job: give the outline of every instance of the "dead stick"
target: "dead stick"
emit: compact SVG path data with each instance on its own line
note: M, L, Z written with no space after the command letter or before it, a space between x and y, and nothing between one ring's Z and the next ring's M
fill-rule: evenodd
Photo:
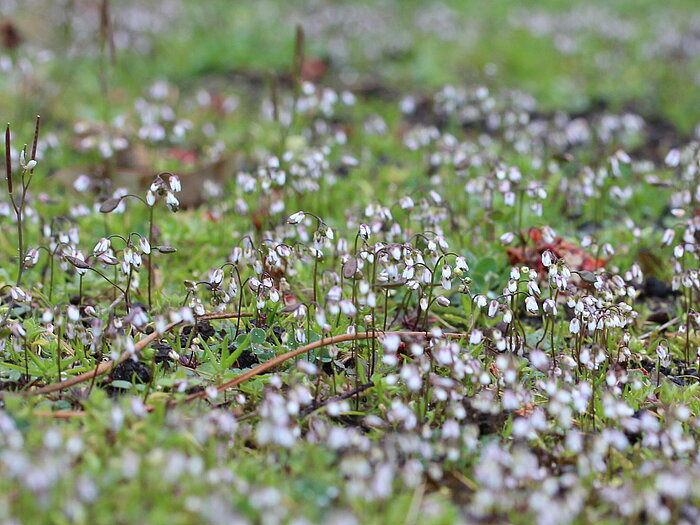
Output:
M416 337L422 336L428 338L434 337L428 332L405 332L401 331L387 332L382 332L374 331L372 332L363 332L352 334L344 334L327 338L323 338L319 341L308 344L280 355L253 368L233 379L217 387L217 391L222 391L235 386L292 358L318 348L333 344L350 341L368 339L388 335L394 335ZM204 390L188 396L185 400L187 403L206 396L206 391ZM467 338L470 334L456 333L445 333L444 336L451 338Z
M90 371L54 384L44 386L33 390L26 391L22 394L26 396L35 395L41 395L51 393L65 389L80 383L100 376L107 372L114 366L126 361L132 354L127 352L123 352L117 361L111 360L101 363ZM143 338L134 345L134 354L138 354L145 347L158 338L175 327L183 323L183 321L168 324L163 333L155 331ZM253 314L236 312L234 313L223 313L205 314L196 318L199 320L203 320L224 319L251 316Z

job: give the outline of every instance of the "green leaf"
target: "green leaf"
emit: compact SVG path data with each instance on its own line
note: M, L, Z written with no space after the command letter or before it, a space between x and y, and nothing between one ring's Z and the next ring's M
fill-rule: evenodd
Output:
M262 329L258 328L253 328L250 332L250 338L253 344L258 344L263 343L266 339L266 331Z
M114 380L110 385L115 388L118 388L128 390L132 388L133 386L131 382L124 380Z

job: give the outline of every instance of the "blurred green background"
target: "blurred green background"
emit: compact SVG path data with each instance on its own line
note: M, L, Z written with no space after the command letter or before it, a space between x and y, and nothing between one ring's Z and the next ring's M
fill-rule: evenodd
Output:
M7 120L25 120L37 112L49 113L57 119L98 116L95 111L117 111L156 79L166 78L184 89L202 83L242 84L256 92L270 73L289 71L295 23L301 24L306 34L306 56L317 61L318 80L329 85L345 85L372 93L390 93L394 88L410 86L416 91L450 83L484 83L522 90L535 96L542 110L560 109L575 113L603 107L616 111L630 109L649 119L664 119L678 127L685 136L692 133L700 117L700 7L696 0L590 0L583 2L552 0L441 1L390 0L367 2L258 0L254 2L233 1L139 0L4 0L0 5L3 44L0 48L0 115ZM105 84L109 86L107 109L94 102L103 96ZM7 45L9 26L19 35L17 45Z

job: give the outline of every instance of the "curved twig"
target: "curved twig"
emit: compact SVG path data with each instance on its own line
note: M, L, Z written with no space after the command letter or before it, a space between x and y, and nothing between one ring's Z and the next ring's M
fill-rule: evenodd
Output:
M229 381L218 386L216 391L222 391L240 384L251 378L272 368L292 358L318 348L329 345L343 342L367 339L388 335L411 336L415 337L422 336L428 338L434 337L430 332L419 332L397 331L387 332L374 331L370 332L363 332L352 334L344 334L322 339L282 354L251 369L237 377ZM192 394L184 399L187 403L206 396L205 390ZM443 336L450 338L468 338L470 334L458 333L444 333Z
M125 352L116 360L111 360L101 363L91 370L59 382L35 389L23 392L23 395L27 396L48 394L62 390L103 375L113 367L127 360L132 354ZM154 331L134 344L134 353L137 354L152 342L174 328L179 325L184 324L184 320L168 324L163 332ZM254 314L234 312L232 313L218 313L206 314L196 317L197 320L202 320L225 319L251 316Z

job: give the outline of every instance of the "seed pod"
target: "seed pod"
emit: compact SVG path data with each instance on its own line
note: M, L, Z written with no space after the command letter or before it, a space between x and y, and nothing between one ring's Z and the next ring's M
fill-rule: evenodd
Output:
M100 207L99 211L102 213L109 213L115 210L119 205L121 201L121 197L115 197L105 200Z
M65 255L64 258L71 264L77 268L86 270L88 269L92 269L92 268L89 264L82 260L76 257L72 256Z
M350 257L344 264L342 269L343 277L346 279L352 279L357 271L358 264L357 263L357 259L354 257Z

